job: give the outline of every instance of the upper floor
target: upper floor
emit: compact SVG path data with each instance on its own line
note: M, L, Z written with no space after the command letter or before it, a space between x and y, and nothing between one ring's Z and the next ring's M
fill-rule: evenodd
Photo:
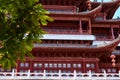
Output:
M120 33L120 20L109 20L114 14L119 5L118 6L119 0L117 1L103 3L99 2L91 2L88 0L68 0L70 1L64 0L40 0L40 3L42 3L44 8L50 12L49 16L51 16L54 20L54 22L50 22L46 27L42 27L42 29L46 31L50 34L60 34L77 35L91 35L91 34L96 36L96 40L112 40L116 38ZM91 6L91 10L89 10L90 4ZM112 7L113 5L114 7L114 8ZM89 2L89 7L88 5ZM113 12L110 12L111 11Z
M100 11L96 14L93 15L98 17L96 18L98 19L103 19L101 20L106 19L112 19L112 18L119 6L120 1L118 0L113 0L115 1L111 0L110 2L105 2L101 0L101 2L86 0L68 0L70 1L66 0L39 0L39 3L43 4L44 8L51 12L55 12L70 13L76 13L87 12L93 10L99 6L101 3L102 5L102 7Z

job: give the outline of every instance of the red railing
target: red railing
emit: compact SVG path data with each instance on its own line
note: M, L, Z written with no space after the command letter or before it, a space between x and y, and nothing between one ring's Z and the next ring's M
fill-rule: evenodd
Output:
M74 30L72 29L73 30L63 29L59 30L61 29L42 29L45 31L49 33L50 34L81 34L79 31L80 30ZM83 34L89 34L88 30L83 30L82 34Z
M55 5L44 5L43 7L47 10L51 12L76 12L77 9L76 6L67 6Z
M75 69L73 73L62 73L60 69L59 72L55 73L47 73L45 69L44 72L40 73L34 73L29 71L31 70L29 70L26 72L15 72L14 70L11 72L0 72L0 80L14 80L12 79L17 80L23 80L21 79L27 80L25 79L30 80L34 80L32 79L39 80L120 80L120 72L118 73L106 73L104 70L104 73L93 73L90 71L87 73L77 73Z
M64 30L54 29L43 29L46 31L50 34L80 34L79 30L68 30L62 29Z

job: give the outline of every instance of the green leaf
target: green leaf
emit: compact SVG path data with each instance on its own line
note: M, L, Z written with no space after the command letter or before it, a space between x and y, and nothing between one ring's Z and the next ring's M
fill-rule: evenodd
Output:
M42 4L35 4L40 1L38 0L0 0L0 46L3 46L0 49L0 63L4 69L5 69L17 66L16 65L16 61L18 60L25 61L25 57L33 57L31 53L30 53L33 47L33 43L35 42L39 42L40 44L40 39L45 32L43 31L42 30L40 26L41 24L43 25L47 25L48 22L53 20L52 18L48 16L49 12L44 9L43 10ZM28 33L27 35L25 34Z

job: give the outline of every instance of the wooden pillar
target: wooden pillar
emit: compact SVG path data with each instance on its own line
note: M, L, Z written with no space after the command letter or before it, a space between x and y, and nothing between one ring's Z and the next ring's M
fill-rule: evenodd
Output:
M53 2L51 3L55 4L55 0L53 0Z
M106 13L104 13L104 20L106 20Z
M41 52L41 57L44 57L44 52Z
M81 35L82 33L82 24L80 19L79 21L79 31Z
M120 66L117 66L117 71L120 71ZM119 65L119 64L118 63L118 65Z
M64 0L63 1L64 4L62 5L66 5L66 1Z
M30 71L33 71L33 67L32 64L33 66L33 61L31 60L30 59L29 64L30 68L29 66Z
M58 5L62 5L61 4L60 0L58 0Z
M51 3L49 2L51 1L47 0L48 5Z
M73 53L70 53L71 57L75 56L73 54Z
M16 71L17 73L19 70L19 61L17 59Z
M83 73L86 73L86 63L85 59L83 59L82 65L82 69ZM84 51L82 57L84 58L85 56L85 54Z
M86 73L86 64L84 60L83 59L82 66L82 72L85 73Z
M66 57L68 57L68 53L66 51L65 56Z
M71 1L70 0L68 5L71 5Z
M99 60L96 60L96 64L95 62L96 68L95 72L99 73L97 72L99 72L99 68L98 63Z
M67 44L67 41L65 39L64 43Z
M114 34L113 27L111 25L111 31L112 39L115 39Z
M89 28L89 34L91 34L91 20L89 18L89 26L88 24Z

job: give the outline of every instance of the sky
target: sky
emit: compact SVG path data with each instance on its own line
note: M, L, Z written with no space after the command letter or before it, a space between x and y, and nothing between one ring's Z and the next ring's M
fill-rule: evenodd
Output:
M119 16L120 18L120 7L119 7L113 17L113 18L117 18ZM106 2L115 1L113 0L103 0L104 1L102 2ZM101 0L96 0L100 2L103 1ZM94 0L90 0L92 1Z

